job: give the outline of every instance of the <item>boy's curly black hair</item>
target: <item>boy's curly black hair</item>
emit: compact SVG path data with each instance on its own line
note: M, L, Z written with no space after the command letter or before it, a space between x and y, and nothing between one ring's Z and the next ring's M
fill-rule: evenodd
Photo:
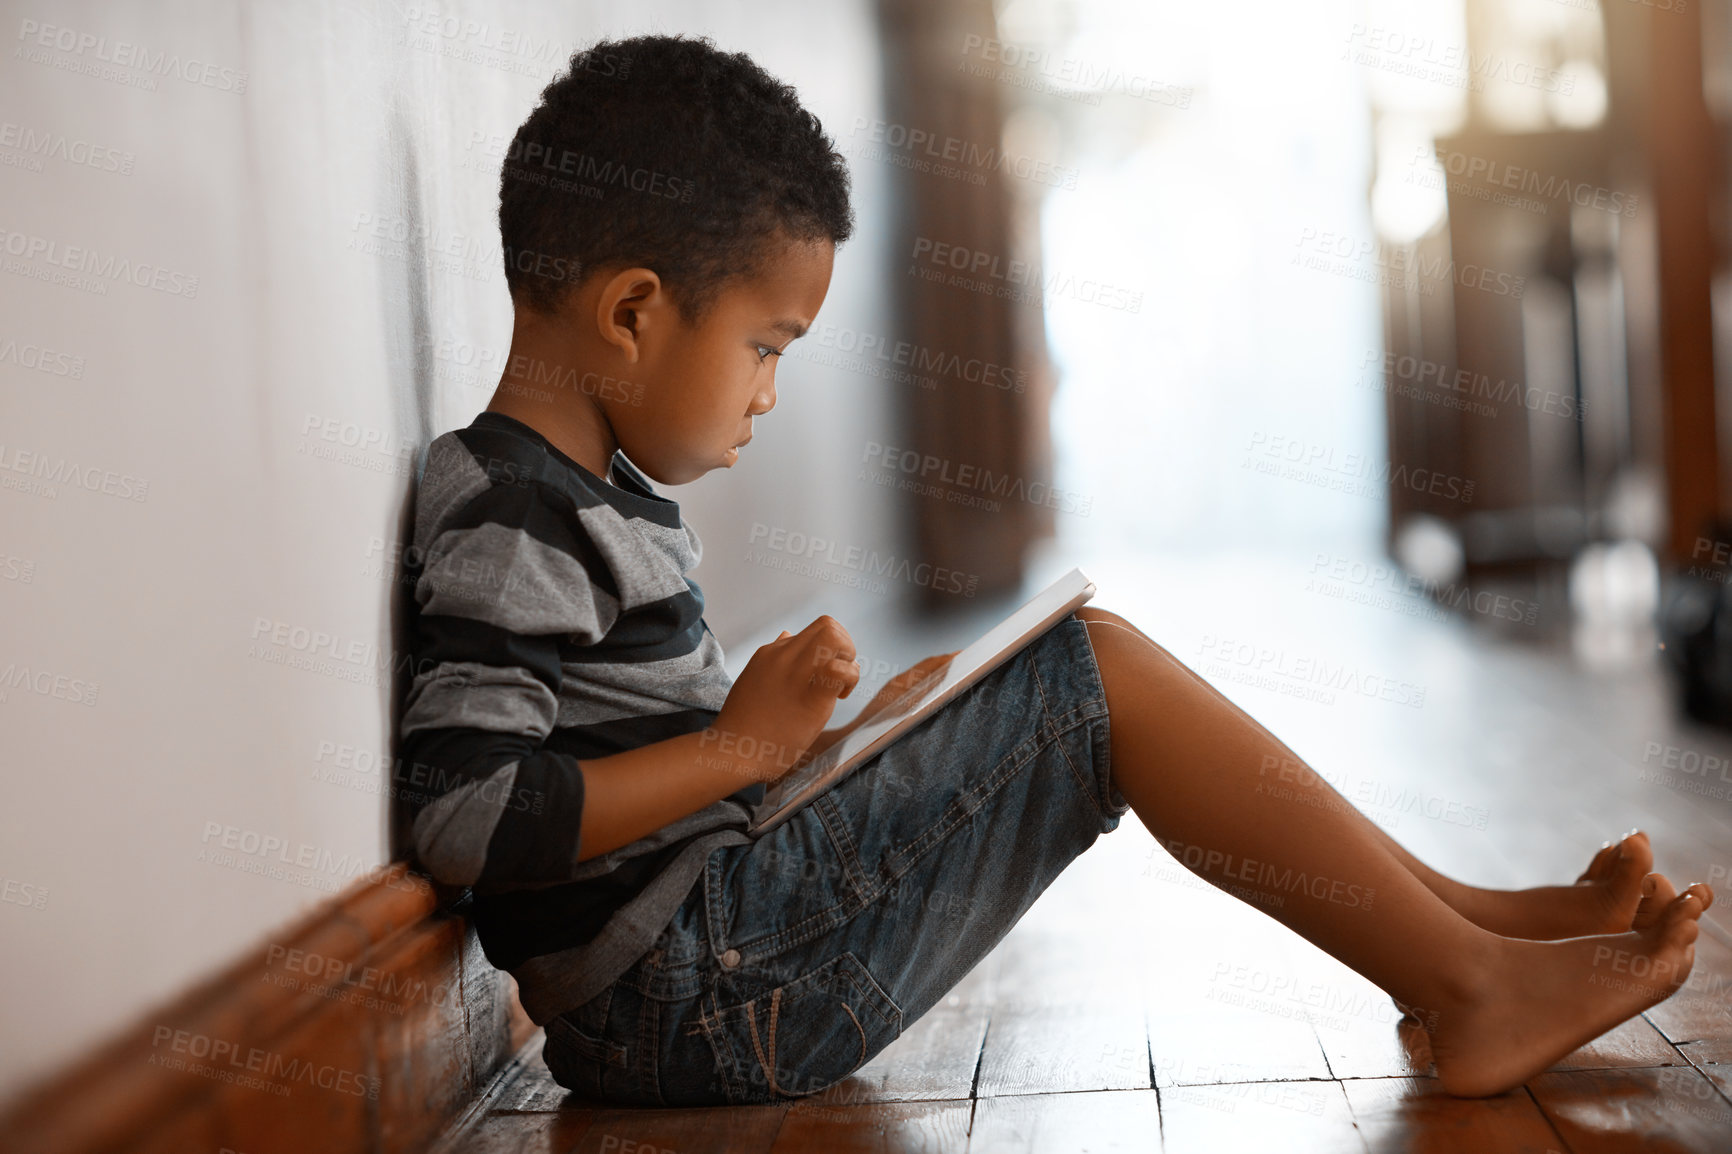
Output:
M726 282L760 272L766 241L779 234L792 240L846 241L854 225L846 166L816 117L800 106L795 90L766 73L745 54L720 52L709 39L654 35L597 43L572 55L568 71L551 82L507 149L501 174L499 218L507 283L514 301L547 316L590 271L641 265L660 273L686 322L697 324Z

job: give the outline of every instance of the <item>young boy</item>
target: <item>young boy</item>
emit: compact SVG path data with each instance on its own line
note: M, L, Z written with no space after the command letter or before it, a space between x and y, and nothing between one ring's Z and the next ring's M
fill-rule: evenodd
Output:
M412 826L418 860L440 881L474 888L474 919L489 960L515 975L526 1011L547 1029L546 1062L562 1085L606 1101L650 1105L766 1102L817 1092L857 1069L932 1006L996 944L1057 874L1130 809L1183 864L1274 917L1378 984L1427 1028L1443 1086L1464 1096L1503 1092L1679 987L1690 969L1706 885L1676 895L1639 832L1601 850L1577 884L1503 893L1461 885L1421 865L1261 727L1120 616L1091 608L1072 615L834 789L757 841L743 832L766 783L840 735L823 727L860 676L849 634L827 615L758 649L732 683L691 579L702 544L650 482L680 484L732 464L776 399L776 358L814 322L829 287L834 249L852 233L846 169L815 117L747 58L694 39L642 36L581 51L517 133L503 164L499 223L516 318L509 364L487 412L431 443L414 516L417 669L403 715L403 752L438 784ZM1258 791L1268 766L1298 769L1299 788ZM885 688L863 717L939 657Z

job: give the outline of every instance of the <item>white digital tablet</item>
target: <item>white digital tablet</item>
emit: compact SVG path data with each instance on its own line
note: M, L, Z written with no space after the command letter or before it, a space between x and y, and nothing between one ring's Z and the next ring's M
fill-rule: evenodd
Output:
M767 788L764 801L756 808L748 831L754 838L775 827L1070 614L1093 596L1097 587L1078 569L1073 568L972 644L957 652L948 664L909 689L803 767L796 768Z

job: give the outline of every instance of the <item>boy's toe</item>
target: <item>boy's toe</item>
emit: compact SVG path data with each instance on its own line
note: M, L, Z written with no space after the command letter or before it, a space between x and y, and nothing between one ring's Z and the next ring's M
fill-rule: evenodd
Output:
M1655 872L1644 876L1641 888L1642 895L1632 920L1631 928L1637 930L1647 929L1656 924L1671 907L1677 895L1672 883L1662 874Z
M1600 879L1619 852L1621 843L1606 842L1592 858L1588 866L1578 878L1577 883L1596 881Z

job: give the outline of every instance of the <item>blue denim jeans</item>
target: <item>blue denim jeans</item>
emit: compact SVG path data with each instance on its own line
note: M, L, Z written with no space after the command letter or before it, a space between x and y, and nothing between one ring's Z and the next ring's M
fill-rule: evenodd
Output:
M1105 694L1085 625L1074 613L781 825L751 844L720 848L654 947L597 998L548 1022L544 1057L557 1082L585 1098L618 1105L671 1106L769 1103L817 1093L858 1069L933 1006L999 942L1055 877L1129 809L1109 777L1109 728Z

